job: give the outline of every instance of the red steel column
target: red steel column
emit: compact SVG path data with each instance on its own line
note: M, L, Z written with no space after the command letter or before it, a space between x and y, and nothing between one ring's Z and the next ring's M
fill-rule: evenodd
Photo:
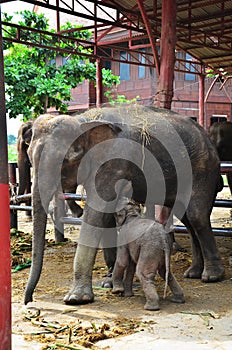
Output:
M175 64L175 57L176 35L176 0L162 0L162 15L161 36L160 49L161 47L160 56L160 72L158 88L157 93L154 98L154 105L161 108L171 109L171 106L173 94L174 68ZM166 224L170 215L171 210L168 208L155 205L155 215L157 220L164 225Z
M100 107L102 104L102 68L101 61L98 57L96 60L96 107Z
M204 98L205 80L205 76L204 74L200 74L199 77L199 124L204 127L206 127L204 120L204 105L205 107Z
M2 42L1 17L1 6L0 9L0 240L1 244L0 253L0 350L11 350L11 266L10 243L10 221L9 198L8 169L7 143L6 120L5 98L4 81L3 48Z
M175 56L176 34L176 0L162 0L162 16L161 37L161 41L160 45L161 49L160 58L160 73L158 89L157 93L154 99L154 104L158 107L164 108L171 109L171 105L173 94L174 67L175 63Z

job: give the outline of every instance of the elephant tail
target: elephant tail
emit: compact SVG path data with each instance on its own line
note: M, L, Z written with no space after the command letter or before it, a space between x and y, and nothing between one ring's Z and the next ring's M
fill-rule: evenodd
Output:
M164 240L164 245L165 263L165 284L163 298L164 300L166 297L167 292L168 284L170 269L170 260L171 250L170 248L168 236L166 236L170 233L165 233Z

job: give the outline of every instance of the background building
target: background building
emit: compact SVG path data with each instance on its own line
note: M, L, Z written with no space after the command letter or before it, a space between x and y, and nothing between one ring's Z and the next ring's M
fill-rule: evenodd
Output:
M114 54L114 61L102 61L102 66L106 68L110 68L114 74L120 76L120 84L113 89L112 94L115 98L118 95L123 95L130 100L136 98L140 103L147 104L152 104L154 96L157 90L158 79L156 73L156 69L136 64L132 64L126 63L129 54L127 49L125 40L125 51L116 51L116 53L109 53L109 56ZM199 76L196 72L194 60L190 55L182 51L177 51L176 56L182 63L182 69L179 64L175 72L174 87L174 93L172 105L173 110L191 117L198 121L199 107ZM219 120L232 120L232 79L228 79L226 83L219 79L211 89L214 78L206 76L205 81L205 126L207 130L213 122ZM69 104L69 113L79 112L95 106L96 102L96 90L93 82L85 81L72 91L73 100ZM115 44L120 43L120 49L123 45L123 42L128 34L126 30L118 28L106 35L104 40L109 41L114 40ZM56 11L35 5L33 11L44 14L49 20L49 25L53 28L57 28L57 22ZM83 26L88 26L90 22L85 18L73 16L63 13L59 21L60 26L68 21L75 24L83 24ZM140 48L141 54L138 53L138 60L143 61L143 54L147 52L151 52L151 48L147 47L147 42L144 42L144 48ZM103 104L107 104L108 100L104 95L106 89L103 88ZM63 64L62 58L57 56L57 64ZM125 62L121 61L124 57ZM90 3L90 6L94 5Z

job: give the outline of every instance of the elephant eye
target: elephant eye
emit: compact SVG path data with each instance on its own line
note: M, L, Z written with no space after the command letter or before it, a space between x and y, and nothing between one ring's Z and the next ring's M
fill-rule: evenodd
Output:
M82 146L78 146L76 147L72 145L69 149L65 156L65 159L63 160L70 162L76 161L80 159L83 155L84 154L84 150Z
M76 146L74 151L76 159L77 159L83 156L84 152L84 148L80 145L77 146L77 148Z

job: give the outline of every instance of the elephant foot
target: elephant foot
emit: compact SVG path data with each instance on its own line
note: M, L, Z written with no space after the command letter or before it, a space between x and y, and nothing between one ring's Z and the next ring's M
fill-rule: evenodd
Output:
M191 266L185 271L184 276L185 278L200 279L202 274L203 268L204 267L198 266L192 266L194 265Z
M210 282L214 282L222 280L224 276L225 271L224 267L220 264L219 264L215 266L206 267L203 272L201 277L202 281L202 282L206 282L206 283Z
M223 279L225 270L220 261L217 261L217 263L206 266L204 269L199 266L190 266L190 268L184 273L184 277L187 278L196 278L200 279L204 282L214 282L219 281Z
M101 287L104 288L112 288L113 286L112 277L106 277L101 283Z
M167 297L167 300L172 302L175 303L185 303L185 299L183 294L179 295L173 295L169 297Z
M94 295L91 288L86 286L84 287L74 287L64 298L64 302L69 305L74 305L92 303L94 300Z
M144 308L145 310L156 311L160 310L159 304L157 300L153 301L147 301L145 305L144 304Z
M66 241L65 236L64 238L64 233L57 230L55 230L55 241L56 245L58 243L62 243Z
M123 283L114 283L114 285L112 291L113 294L123 294L124 292L124 288Z
M125 289L124 293L124 297L130 297L134 296L134 295L133 291L130 290L126 291Z

